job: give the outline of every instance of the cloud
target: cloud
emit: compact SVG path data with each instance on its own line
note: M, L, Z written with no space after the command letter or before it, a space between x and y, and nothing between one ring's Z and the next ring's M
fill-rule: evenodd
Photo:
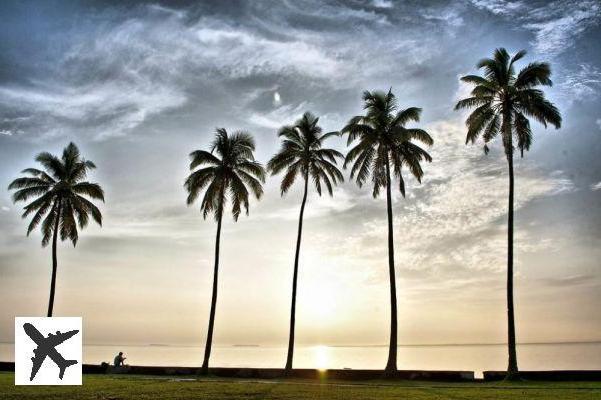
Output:
M0 207L1 210L5 212L9 212L10 210L10 208L6 206L1 206L3 207Z
M26 121L14 121L13 125L24 131L42 128L46 136L56 136L75 131L88 133L97 138L123 135L163 111L181 106L188 100L188 88L191 84L205 80L236 79L265 74L298 74L311 78L325 78L344 73L345 67L343 63L307 41L291 38L276 39L261 35L249 28L234 26L225 21L203 18L190 25L181 13L170 12L162 7L146 7L143 17L132 17L123 21L103 25L96 34L84 37L70 48L55 67L54 81L33 81L28 85L0 85L0 104L2 108L33 115ZM14 129L1 129L5 134L14 133Z
M45 127L47 136L57 136L74 129L87 130L98 138L121 135L142 123L149 117L166 109L182 105L185 100L184 94L166 86L152 82L147 77L131 74L130 80L95 83L74 87L0 88L0 96L5 107L16 107L23 110L36 110L36 116L20 126L25 128L35 121ZM25 129L18 129L22 133Z
M601 118L599 119L598 120L597 118L596 123L599 127L600 130L601 128Z
M372 0L372 5L377 8L392 8L393 6L393 5L392 1L388 0Z
M295 105L291 104L284 104L266 113L251 112L247 119L252 124L261 127L271 129L278 129L285 125L290 124L300 117L306 110L312 108L309 102L302 102Z
M425 127L435 139L435 145L430 151L434 161L424 165L425 175L422 185L418 185L414 179L407 177L408 198L404 199L397 193L394 202L394 218L396 249L396 263L404 270L418 271L420 277L428 276L440 279L451 276L462 276L461 271L468 275L479 271L502 272L506 258L507 175L506 164L502 150L496 147L489 155L483 155L479 147L463 145L464 128L462 122L451 120L432 123ZM574 185L560 170L548 175L530 161L516 160L516 171L519 181L515 202L516 213L535 199L562 194L574 190ZM384 213L380 212L377 217L371 212L363 212L362 227L356 235L345 238L332 252L345 257L354 257L370 265L386 254L386 247L381 245L387 233ZM521 229L516 234L516 250L523 254L552 249L554 244L550 238L542 239L527 229ZM386 278L383 272L369 278L373 283Z
M485 0L472 0L472 4L478 8L487 10L494 14L517 21L534 34L533 44L537 52L546 56L553 56L561 53L573 45L577 38L589 28L598 24L601 18L601 7L596 0L580 1L554 1L546 3L539 7L533 7L531 3L519 1Z
M561 287L570 286L577 286L584 285L597 282L596 281L597 276L589 274L583 274L579 275L571 275L560 277L547 278L542 281L549 286Z
M550 4L546 4L542 7L531 11L526 18L532 20L524 26L535 32L535 38L534 45L538 53L549 55L557 55L573 45L577 37L590 27L598 24L601 17L601 5L596 1L556 1Z
M579 64L576 69L566 72L562 78L561 83L559 86L562 91L567 97L569 102L587 100L585 101L590 101L591 97L595 97L599 96L601 89L601 70L596 66L589 64Z
M523 2L519 1L492 0L472 0L472 2L476 7L490 11L494 14L505 15L510 15L524 8L525 6Z
M410 90L415 77L428 73L426 66L442 45L437 38L422 33L442 21L446 33L461 23L459 14L447 7L440 10L431 6L426 14L406 8L381 11L360 5L322 4L318 7L298 7L292 3L267 9L257 2L243 11L243 17L224 14L205 16L194 8L175 10L160 6L139 6L125 14L107 10L99 17L103 23L82 18L78 26L82 31L70 37L44 68L43 73L30 79L0 84L0 113L26 119L0 122L0 131L50 137L73 134L90 136L97 139L125 135L142 127L154 118L171 110L180 110L206 101L207 91L238 98L240 88L251 91L251 78L265 86L267 80L275 89L272 105L280 108L282 95L286 94L286 101L297 101L284 87L295 82L306 92L353 89L366 84L386 85L392 82L405 82ZM390 29L391 21L405 20L412 11L412 29ZM273 126L260 115L253 119L260 125ZM381 8L393 3L379 2ZM292 21L283 27L282 20ZM391 73L390 65L398 65Z
M601 190L601 181L595 184L592 184L590 187L591 190L594 191Z
M449 8L430 10L426 9L422 11L422 17L427 20L442 21L447 25L455 28L460 27L464 25L464 20L459 11L453 8L449 7ZM454 33L451 31L452 35Z

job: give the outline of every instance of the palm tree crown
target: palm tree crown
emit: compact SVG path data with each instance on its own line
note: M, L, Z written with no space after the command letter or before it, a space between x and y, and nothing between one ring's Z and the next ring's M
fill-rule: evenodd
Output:
M337 167L337 158L341 159L345 156L336 150L322 147L324 140L332 136L338 136L339 132L331 132L322 134L322 130L318 123L319 119L307 111L293 126L284 126L277 135L283 138L280 151L268 162L268 170L275 175L286 169L280 188L282 196L286 193L293 184L296 178L300 174L306 179L311 178L319 195L322 193L322 182L324 185L331 196L333 185L343 181L343 175Z
M217 221L221 215L227 199L231 201L234 220L238 220L242 206L248 215L249 203L249 188L258 200L263 194L262 184L265 180L265 171L262 165L254 159L255 144L253 139L247 132L239 132L229 135L225 129L221 128L216 131L216 137L209 151L197 150L190 154L191 161L189 169L194 170L185 181L185 187L188 192L187 202L188 206L195 201L206 186L206 190L201 203L201 210L205 219L212 212ZM205 166L199 169L195 168Z
M87 197L104 201L103 189L96 183L84 181L88 171L95 168L94 163L81 157L79 150L74 143L70 143L64 150L61 159L47 152L40 153L35 159L43 166L43 170L29 167L21 172L30 176L15 179L9 186L9 190L16 190L13 195L13 202L27 201L32 198L36 198L24 207L23 219L33 213L33 216L27 230L28 236L41 222L42 240L42 245L46 246L50 241L56 228L60 234L61 240L71 240L75 247L78 239L78 226L81 230L88 224L89 214L101 226L102 216L100 211Z
M559 111L552 103L545 99L544 93L535 87L540 86L551 86L552 82L549 77L551 73L549 64L537 62L530 63L516 75L514 68L514 63L524 57L526 53L523 49L511 57L504 48L495 50L493 58L486 58L480 61L477 65L479 69L483 69L484 76L468 75L461 78L462 81L475 85L471 93L471 97L461 100L456 105L454 109L475 108L466 121L468 132L466 138L466 143L474 143L480 135L485 140L484 151L488 152L487 144L501 132L506 155L513 154L513 136L517 141L517 145L523 157L524 150L529 150L532 142L532 134L528 117L533 118L545 126L552 124L558 129L561 125L561 117Z
M357 183L360 187L364 184L371 173L373 185L373 196L378 197L381 188L385 188L387 184L387 172L392 165L394 175L399 181L399 189L405 197L405 184L401 173L403 165L408 167L411 173L421 182L423 171L419 162L424 160L430 162L432 157L424 150L411 141L416 139L427 145L433 145L433 140L427 132L421 129L404 127L410 121L419 121L421 108L411 107L397 112L397 101L390 89L387 93L377 91L371 92L365 91L363 95L364 107L367 111L365 115L353 117L341 132L348 135L348 145L352 144L356 139L360 140L348 153L345 159L344 167L353 162L351 170L351 178L355 178Z

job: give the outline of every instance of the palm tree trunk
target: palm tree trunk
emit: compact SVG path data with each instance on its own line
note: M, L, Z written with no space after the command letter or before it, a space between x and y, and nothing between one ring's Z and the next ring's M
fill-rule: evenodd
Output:
M213 280L212 295L209 323L207 336L203 363L201 369L201 374L208 374L210 354L211 353L213 332L218 288L218 277L220 238L222 222L223 198L223 192L222 190L219 211L215 247L215 256Z
M55 204L55 211L56 213L54 227L52 243L52 273L50 291L48 308L47 313L47 317L52 317L55 293L56 280L57 270L57 242L59 225L60 215L60 199Z
M512 379L517 378L519 373L517 362L515 331L514 310L513 287L513 239L514 199L514 181L513 158L513 152L510 146L507 156L509 171L509 191L508 228L508 237L507 282L507 305L508 327L508 361L507 378Z
M286 373L292 369L294 348L295 326L295 320L296 298L297 287L298 267L302 233L302 228L304 211L307 198L308 186L308 177L305 173L305 178L304 193L301 205L299 219L297 238L294 267L292 291L292 298L291 302L289 340L287 358L285 369Z
M386 169L387 179L386 183L387 199L388 234L388 251L389 269L391 314L390 339L388 361L385 370L385 375L390 375L397 371L397 308L396 285L394 258L393 229L392 210L391 187L390 170L388 160L386 160Z

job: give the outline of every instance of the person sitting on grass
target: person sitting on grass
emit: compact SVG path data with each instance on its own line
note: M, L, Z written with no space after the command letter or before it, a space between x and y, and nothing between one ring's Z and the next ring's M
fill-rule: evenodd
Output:
M123 356L123 352L119 352L119 353L114 359L114 366L118 367L125 366L124 361L127 358Z

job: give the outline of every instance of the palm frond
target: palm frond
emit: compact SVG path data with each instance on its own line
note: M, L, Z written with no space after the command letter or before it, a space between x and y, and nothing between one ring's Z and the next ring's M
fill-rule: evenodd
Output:
M417 140L431 147L434 143L433 139L430 135L429 133L422 129L413 128L411 129L404 129L405 135L409 138L406 140Z
M339 131L331 131L333 132L328 132L320 136L318 139L319 142L322 143L328 138L336 136L337 137L341 136L341 132Z
M524 150L528 151L532 143L533 138L528 119L524 115L520 113L516 113L514 118L515 120L515 131L518 141L518 149L519 147L522 158L524 154Z
M322 159L326 159L335 164L337 163L337 159L344 159L344 155L338 151L333 149L330 149L323 148L315 150L314 149L313 153L317 158Z
M251 190L257 199L261 198L263 194L263 188L260 180L256 178L250 174L240 169L237 173L242 181L247 185L248 185Z
M73 245L75 246L78 240L78 235L76 222L73 209L71 202L64 198L61 204L61 216L59 224L60 236L63 241L68 239L72 241Z
M9 184L8 189L9 190L28 188L35 187L45 187L49 188L51 185L51 183L45 180L40 178L23 177L15 179Z
M474 143L479 136L482 131L493 117L495 115L494 111L490 108L489 104L484 104L473 111L466 120L466 124L468 128L468 132L466 136L466 144L470 142Z
M539 85L552 86L552 82L550 79L551 72L549 63L543 63L535 62L530 64L520 71L515 81L514 86L517 88L530 88Z
M557 128L561 128L562 119L559 111L556 106L544 98L544 94L539 90L529 89L519 91L516 95L516 108L524 114L532 117L544 126L547 127L548 122Z
M207 164L213 166L218 166L221 162L215 155L207 151L201 150L196 150L191 152L189 156L191 160L189 168L193 170L199 166Z
M29 236L32 231L37 227L48 210L53 204L50 198L45 200L36 208L37 210L31 220L27 230L27 236Z
M187 204L190 205L194 202L204 187L207 186L210 182L216 178L216 167L208 167L195 171L189 175L184 184L184 186L188 193Z
M81 195L85 195L91 198L100 200L104 202L104 192L100 185L96 183L84 182L80 182L72 185L72 191L77 194Z
M35 168L27 168L21 171L21 173L25 174L29 174L40 179L45 181L49 183L55 183L56 181L45 172Z
M297 174L299 174L301 169L301 161L299 160L294 163L288 167L286 172L281 182L280 188L280 192L282 196L287 193L287 192L293 184L296 178Z
M467 75L460 78L460 80L464 82L469 83L476 85L480 85L486 87L490 87L492 90L493 83L490 81L480 76L476 75Z
M49 191L50 187L46 184L42 186L33 186L21 189L13 193L13 202L26 201L30 198L39 196L43 195Z
M493 96L480 96L478 97L472 97L461 100L457 102L454 108L456 110L481 106L489 104L493 101Z
M81 209L84 213L91 214L94 220L98 225L102 226L102 216L101 212L96 205L95 205L89 200L82 196L77 195L72 197L72 201L77 204L77 208Z
M403 126L410 121L419 122L420 116L423 109L416 107L409 107L409 108L399 111L394 119L391 124L391 126Z
M47 214L42 223L42 228L41 228L43 236L42 241L42 245L43 247L47 246L51 239L54 231L55 220L60 216L56 215L59 213L59 206L57 200L53 205L52 210Z
M53 192L48 192L35 200L24 206L24 213L22 214L22 218L26 218L28 215L42 207L45 203L49 202L53 202L55 200L55 196Z
M247 215L249 211L249 202L248 198L249 193L246 187L240 177L233 173L228 181L229 183L229 189L232 206L232 216L236 222L241 212L241 206L243 206Z
M47 152L42 152L36 156L36 161L42 164L44 167L55 180L60 180L65 179L65 167L59 158Z

